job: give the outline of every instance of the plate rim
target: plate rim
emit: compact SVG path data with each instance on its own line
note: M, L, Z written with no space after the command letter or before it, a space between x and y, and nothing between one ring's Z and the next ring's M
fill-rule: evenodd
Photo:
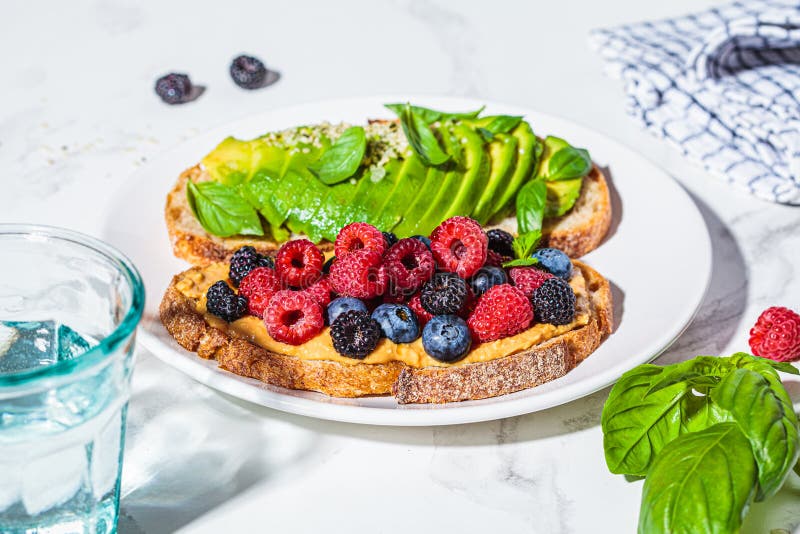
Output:
M141 174L146 174L149 168L167 164L175 153L195 145L202 139L217 136L225 129L229 132L258 117L278 113L290 113L311 107L359 106L366 107L377 102L412 101L433 107L485 105L489 109L500 108L515 109L537 117L559 122L602 139L634 157L655 171L688 201L697 217L701 222L705 264L703 289L691 304L692 311L678 327L670 329L671 336L661 346L644 352L646 356L631 356L594 375L567 386L567 396L561 389L548 392L541 397L512 397L515 393L505 395L506 399L482 404L482 400L466 402L477 404L411 405L388 408L326 403L281 392L279 387L259 383L255 380L205 366L199 358L170 340L173 346L164 342L141 325L138 334L143 346L149 350L160 360L200 383L237 398L276 410L320 419L351 423L390 426L441 426L493 420L549 409L590 395L616 382L624 372L640 364L650 362L669 348L693 322L709 290L713 269L713 249L709 232L699 208L683 185L646 156L608 134L566 118L522 105L442 95L394 95L390 94L315 100L271 108L212 127L170 147L144 166L129 175L119 188L123 188ZM103 233L108 233L110 217L106 217L106 227Z

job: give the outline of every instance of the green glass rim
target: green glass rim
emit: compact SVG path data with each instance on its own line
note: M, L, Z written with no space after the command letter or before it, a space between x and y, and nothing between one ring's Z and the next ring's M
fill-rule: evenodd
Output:
M46 379L61 377L79 372L99 364L118 349L120 345L134 332L143 314L145 294L144 287L140 274L129 258L113 247L91 236L75 231L52 226L20 224L0 224L0 236L18 236L29 240L52 239L72 243L85 248L102 256L119 271L131 288L131 298L130 303L122 319L112 332L101 339L99 343L78 357L37 368L10 373L0 374L0 387L20 386Z

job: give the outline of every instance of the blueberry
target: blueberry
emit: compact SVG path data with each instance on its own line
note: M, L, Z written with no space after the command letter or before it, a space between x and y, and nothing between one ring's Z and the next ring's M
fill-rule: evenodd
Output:
M264 85L267 75L267 70L263 62L257 58L245 55L240 55L233 60L230 66L230 74L234 82L240 87L247 89L257 89Z
M356 298L350 297L340 297L331 301L327 309L328 323L332 325L338 316L347 311L353 310L368 313L368 309L364 302Z
M478 270L478 272L470 278L469 283L475 295L479 296L489 290L492 286L503 284L507 282L507 276L505 272L502 268L494 266L484 266Z
M386 248L388 249L389 248L398 242L398 238L395 233L389 232L382 232L384 239L386 243Z
M415 340L419 335L419 324L416 316L412 310L407 306L398 304L381 304L373 311L372 316L380 325L385 337L396 343L409 343Z
M420 235L415 235L410 237L413 239L416 239L424 243L430 250L431 246L431 241L428 237Z
M533 252L532 257L538 259L539 263L538 265L545 269L554 275L565 280L569 280L572 274L572 264L568 256L563 252L557 249L551 248L543 248Z
M433 317L425 326L422 335L422 343L425 350L431 357L446 363L456 362L466 356L471 346L471 336L466 322L458 316L452 315L442 315Z
M193 87L188 75L176 73L170 73L156 80L155 91L160 98L166 103L171 105L183 103L189 101Z

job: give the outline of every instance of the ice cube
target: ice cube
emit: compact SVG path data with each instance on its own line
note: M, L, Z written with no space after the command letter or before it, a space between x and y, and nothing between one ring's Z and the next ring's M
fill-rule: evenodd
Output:
M65 325L58 326L56 356L57 360L61 361L74 358L82 354L91 348L94 344L71 328Z
M84 445L75 445L32 460L24 467L22 481L22 498L25 509L30 515L35 515L65 502L74 496L82 486L87 464L86 449Z
M1 322L0 323L0 358L6 355L9 351L12 345L15 343L19 336L18 330Z
M122 426L121 411L118 411L96 437L93 445L90 469L92 485L95 497L99 499L111 491L115 486L119 469L119 463L121 451L121 430Z
M6 322L2 324L6 327L16 331L16 339L6 350L0 361L0 372L14 372L33 368L52 363L58 360L55 351L57 346L55 322L51 321L34 322Z
M20 498L21 473L21 469L18 462L2 462L0 458L0 479L2 482L0 485L0 513L7 509L16 502Z

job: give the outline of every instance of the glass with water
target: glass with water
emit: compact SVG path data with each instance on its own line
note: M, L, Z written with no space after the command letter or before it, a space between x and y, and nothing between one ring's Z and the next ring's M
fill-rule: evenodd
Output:
M87 236L53 228L0 224L0 533L103 533L116 531L126 412L129 393L135 329L143 310L143 288L139 274L126 258L107 245Z

